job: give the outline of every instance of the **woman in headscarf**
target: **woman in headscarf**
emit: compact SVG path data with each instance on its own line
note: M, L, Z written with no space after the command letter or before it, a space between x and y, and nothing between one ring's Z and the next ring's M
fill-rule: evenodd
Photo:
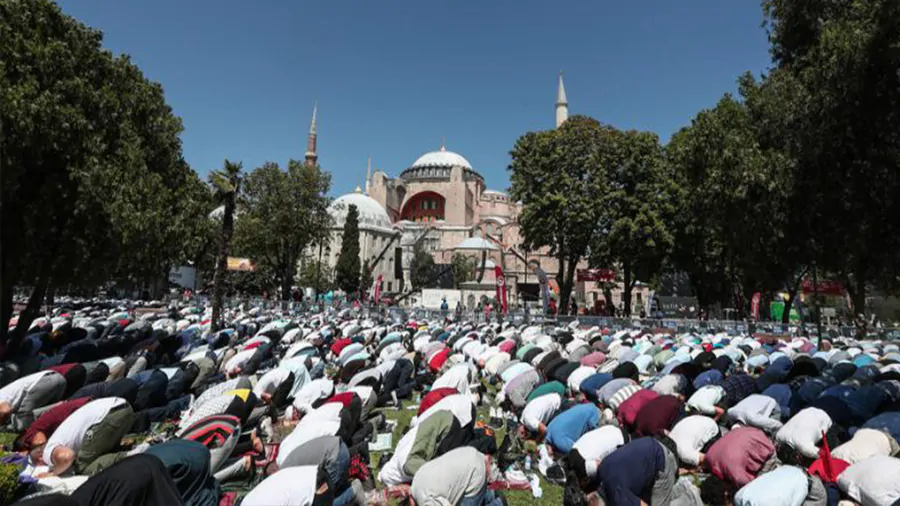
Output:
M130 506L138 504L145 506L177 506L185 504L176 486L160 459L151 455L140 454L126 458L89 479L70 496L82 506Z
M175 484L186 506L215 506L219 503L220 492L218 483L212 476L210 466L210 451L200 442L176 439L149 448L144 454L155 456L161 460Z

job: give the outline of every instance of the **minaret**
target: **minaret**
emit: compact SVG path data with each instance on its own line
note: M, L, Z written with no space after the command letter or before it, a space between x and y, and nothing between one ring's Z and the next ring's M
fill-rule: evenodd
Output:
M568 118L568 112L567 101L563 81L563 75L560 71L558 81L558 87L556 105L556 128L559 128Z
M367 162L367 171L365 185L365 195L369 195L370 190L371 174L371 157L368 157Z
M315 166L317 161L317 140L316 125L317 101L316 101L312 115L307 144L307 150L305 156L305 161L307 166Z

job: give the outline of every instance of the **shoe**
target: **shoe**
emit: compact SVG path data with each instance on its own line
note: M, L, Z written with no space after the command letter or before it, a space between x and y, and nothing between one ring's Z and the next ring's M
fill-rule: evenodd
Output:
M388 452L390 453L384 453L380 455L377 466L381 470L392 457L393 453Z
M548 480L552 483L557 484L564 484L566 481L565 471L563 469L559 464L555 464L548 468L546 476Z

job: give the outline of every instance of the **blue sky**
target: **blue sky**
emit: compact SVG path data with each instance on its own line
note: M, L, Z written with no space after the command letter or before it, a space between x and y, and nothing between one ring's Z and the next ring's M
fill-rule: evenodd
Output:
M149 78L163 83L168 101L184 122L184 157L200 175L220 166L225 158L243 161L245 169L304 156L311 109L318 99L319 163L333 174L332 194L338 195L364 183L367 156L375 166L395 176L421 154L438 148L445 136L448 149L464 154L492 189L507 189L509 150L523 132L552 128L557 74L563 69L571 114L586 114L618 127L653 130L665 141L701 109L714 105L723 93L735 90L735 79L744 71L763 72L770 63L758 0L705 0L579 1L521 0L472 1L410 0L357 1L343 0L303 1L163 0L141 1L62 0L63 11L104 32L106 48L131 55Z

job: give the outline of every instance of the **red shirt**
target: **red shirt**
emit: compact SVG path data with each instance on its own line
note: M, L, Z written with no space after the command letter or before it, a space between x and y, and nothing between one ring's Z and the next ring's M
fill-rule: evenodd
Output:
M347 346L351 344L352 340L349 338L341 338L334 341L330 348L332 352L335 356L339 356L341 351Z
M449 357L451 349L445 348L434 355L429 362L429 367L433 373L439 371Z
M625 427L632 427L640 410L652 400L659 396L656 392L648 389L641 389L636 392L619 406L617 413L617 417L621 425Z
M646 403L643 408L639 411L635 420L635 428L637 433L642 436L651 436L660 434L669 429L678 417L683 407L683 402L675 396L669 395L663 395L655 398Z
M31 440L37 432L43 432L48 439L65 419L78 409L92 400L90 396L60 403L41 415L27 428L23 434L23 441L30 445Z
M47 368L47 370L53 371L58 373L61 375L65 376L71 369L80 364L76 363L65 363L67 364L62 364L55 366Z
M328 399L325 403L341 403L345 408L349 408L353 398L357 395L353 392L345 392L343 393L337 394Z
M762 430L752 427L741 427L732 430L711 445L706 454L706 462L711 472L719 478L732 483L738 488L742 487L754 479L767 460L775 453L775 446Z
M456 388L444 387L446 388L438 388L430 391L422 398L418 413L420 415L425 412L429 408L444 398L453 395L460 393Z

